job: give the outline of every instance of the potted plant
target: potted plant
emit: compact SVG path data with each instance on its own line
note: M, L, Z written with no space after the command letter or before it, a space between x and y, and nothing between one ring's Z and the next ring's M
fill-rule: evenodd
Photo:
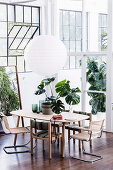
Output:
M38 85L37 90L35 93L36 95L40 95L44 93L45 93L46 98L44 103L42 105L43 110L45 107L46 109L42 111L44 112L42 113L47 114L47 108L52 111L49 111L48 114L51 114L53 112L57 114L58 114L65 110L65 108L64 104L61 99L61 98L65 98L66 103L70 105L74 105L79 103L80 101L80 96L77 94L76 93L80 92L80 90L77 86L77 88L71 88L70 86L70 82L69 80L65 80L58 82L55 86L55 90L57 95L55 96L54 97L52 89L51 84L55 79L55 77L51 77L53 78L48 78L41 81L40 85ZM49 85L50 86L51 96L48 97L46 91L45 87Z
M52 107L53 100L57 102L55 103L59 103L59 111L60 113L63 109L64 111L64 105L61 100L58 100L53 94L52 87L51 85L53 81L54 83L55 77L53 77L51 78L43 79L39 85L38 84L37 91L36 90L35 95L38 95L45 94L45 98L46 97L44 102L42 104L42 110L43 114L52 114L52 110L51 105ZM49 86L50 88L51 95L49 97L47 94L46 90L46 86Z

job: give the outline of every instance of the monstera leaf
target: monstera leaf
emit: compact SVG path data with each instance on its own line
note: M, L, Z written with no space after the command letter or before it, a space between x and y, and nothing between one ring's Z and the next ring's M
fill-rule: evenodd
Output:
M74 93L70 93L66 96L65 100L67 104L71 105L75 105L79 103L80 101L80 97L77 93L76 95L76 92L72 92Z
M51 85L49 84L55 80L55 77L53 77L51 78L43 79L41 83L45 86Z
M63 104L61 100L53 100L51 104L52 111L57 114L58 114L65 110L64 102Z
M70 90L70 84L69 86L70 81L69 81L64 80L60 82L55 85L55 89L57 94L58 92L58 96L63 97L67 96Z
M45 93L44 85L42 84L41 84L36 88L38 89L35 93L35 95L40 95L44 93Z

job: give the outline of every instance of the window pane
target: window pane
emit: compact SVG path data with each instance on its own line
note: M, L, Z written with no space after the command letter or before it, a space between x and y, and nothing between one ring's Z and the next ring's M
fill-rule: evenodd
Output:
M18 71L20 72L24 72L24 57L17 57L17 63Z
M37 31L32 33L33 36L35 37L39 36L39 28ZM35 30L36 30L36 29L35 28ZM34 33L35 33L35 34L34 35Z
M75 26L70 26L70 40L75 40Z
M80 69L82 65L82 57L80 56L76 56L76 68Z
M39 23L39 9L37 8L32 8L32 23Z
M27 33L25 37L26 38L31 38L31 37L35 31L36 29L36 27L31 27Z
M6 5L4 5L0 4L0 21L7 21L7 14L6 9Z
M88 73L87 78L87 90L105 91L106 91L106 57L104 56L100 57L102 56L89 56L91 57L87 57L87 72L88 72L87 75ZM90 74L88 71L91 71ZM91 84L93 83L93 85ZM92 83L91 82L92 80Z
M24 49L27 44L29 40L30 39L24 39L21 43L19 47L17 48L20 49Z
M99 50L103 51L107 50L107 14L99 14L99 25L98 32L99 30L98 39L99 39L98 44Z
M81 41L76 41L76 51L79 52L82 50L81 47L82 49L81 45Z
M65 11L63 11L63 25L69 25L69 12Z
M81 12L76 12L76 19L75 23L76 21L76 26L81 26L82 18L81 19L82 15L81 17Z
M7 23L5 22L0 22L0 37L7 37Z
M17 36L17 38L23 38L23 37L26 33L29 28L30 27L23 26L19 32Z
M100 120L100 119L102 120L104 118L105 120L106 116L106 113L105 115L106 109L106 95L103 93L95 93L87 92L85 96L86 96L86 101L85 99L86 103L86 106L87 112L92 112L93 116L93 118L92 116L93 120L95 119ZM102 112L102 115L105 117L102 117L98 115L98 119L96 116L98 112L101 116L101 114ZM92 101L93 99L93 103Z
M7 39L0 39L0 56L7 56Z
M23 7L21 6L16 6L16 22L23 22Z
M31 21L31 7L24 7L24 22L26 23L30 23Z
M81 40L81 28L77 27L76 30L76 40Z
M19 31L21 27L22 26L14 26L10 33L9 32L9 37L15 37L16 35Z
M68 55L67 60L64 66L64 69L69 69L69 57Z
M0 66L7 66L7 57L0 57Z
M70 41L70 52L75 52L75 41Z
M75 66L75 56L70 56L70 69L74 68L73 69L76 67Z
M15 39L11 46L10 45L10 49L16 49L20 43L21 41L21 39Z
M75 12L70 12L70 25L75 25Z
M64 40L69 40L69 26L64 26L63 28Z
M59 20L61 27L63 24L63 11L60 11Z
M16 57L8 57L8 65L16 65Z
M69 52L69 41L64 41L64 45L65 45L68 52Z
M100 26L104 27L107 27L107 16L106 15L102 15L102 25Z
M8 21L10 21L14 22L14 6L8 5Z

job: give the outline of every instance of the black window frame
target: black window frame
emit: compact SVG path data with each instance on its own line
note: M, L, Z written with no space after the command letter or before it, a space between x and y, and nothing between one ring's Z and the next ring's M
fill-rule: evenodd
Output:
M40 34L40 7L28 5L14 4L12 4L0 2L0 5L2 5L6 6L6 20L4 21L0 20L0 24L5 23L7 24L7 29L6 27L7 35L4 37L0 37L1 42L3 39L7 41L5 42L8 43L4 45L6 45L6 53L7 54L3 55L1 53L0 58L4 58L6 59L6 63L4 64L0 63L0 65L9 66L9 61L12 57L16 57L15 58L16 63L14 64L18 66L18 60L21 59L17 57L24 57L24 52L25 48L21 49L22 54L18 55L20 54L11 54L10 56L10 52L11 50L9 44L9 41L11 37L10 38L10 33L8 33L12 30L9 31L9 23L12 24L13 24L11 29L13 29L13 27L15 27L20 26L21 28L25 27L29 27L28 28L26 32L23 36L22 38L21 36L21 41L19 45L21 45L21 43L22 43L24 39L28 39L28 41L25 46L26 47L30 40L34 37L34 36L36 32L39 36ZM17 6L22 7L23 11L23 22L21 21L22 22L17 22L16 19L16 8ZM31 18L29 23L24 22L25 11L23 10L27 7L29 8L31 13L30 14ZM13 21L11 21L9 20L8 11L9 6L12 6L13 7L13 11L14 17ZM33 17L32 15L35 9L37 9L38 15L38 21L37 23L33 22L32 21L32 17ZM26 35L28 31L32 28L34 27L36 28L34 32L32 33L31 37L27 38L25 38ZM28 72L28 70L26 70L26 65L24 59L25 58L20 58L23 60L22 71L18 71L21 72ZM12 37L14 42L14 40L15 40L21 29L20 29L18 33L17 31L17 35L14 36L16 37ZM17 48L13 49L11 49L16 51L11 53L16 53L17 50L19 51L19 49L16 49Z

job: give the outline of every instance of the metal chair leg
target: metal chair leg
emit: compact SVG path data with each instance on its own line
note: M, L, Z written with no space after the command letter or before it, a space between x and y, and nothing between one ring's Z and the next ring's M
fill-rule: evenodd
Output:
M102 156L91 153L85 152L85 150L84 145L82 140L82 153L88 155L89 155L93 157L97 157L94 159L89 160L78 157L74 156L76 157L72 157L72 158L86 162L91 162L92 163L102 159L104 158Z
M26 144L22 145L18 145L14 146L15 145L11 146L7 146L2 149L8 154L22 153L30 152L30 151L26 145L27 145L31 142L30 141ZM18 148L26 148L26 150L20 151L7 151L7 149L15 149L16 150Z

